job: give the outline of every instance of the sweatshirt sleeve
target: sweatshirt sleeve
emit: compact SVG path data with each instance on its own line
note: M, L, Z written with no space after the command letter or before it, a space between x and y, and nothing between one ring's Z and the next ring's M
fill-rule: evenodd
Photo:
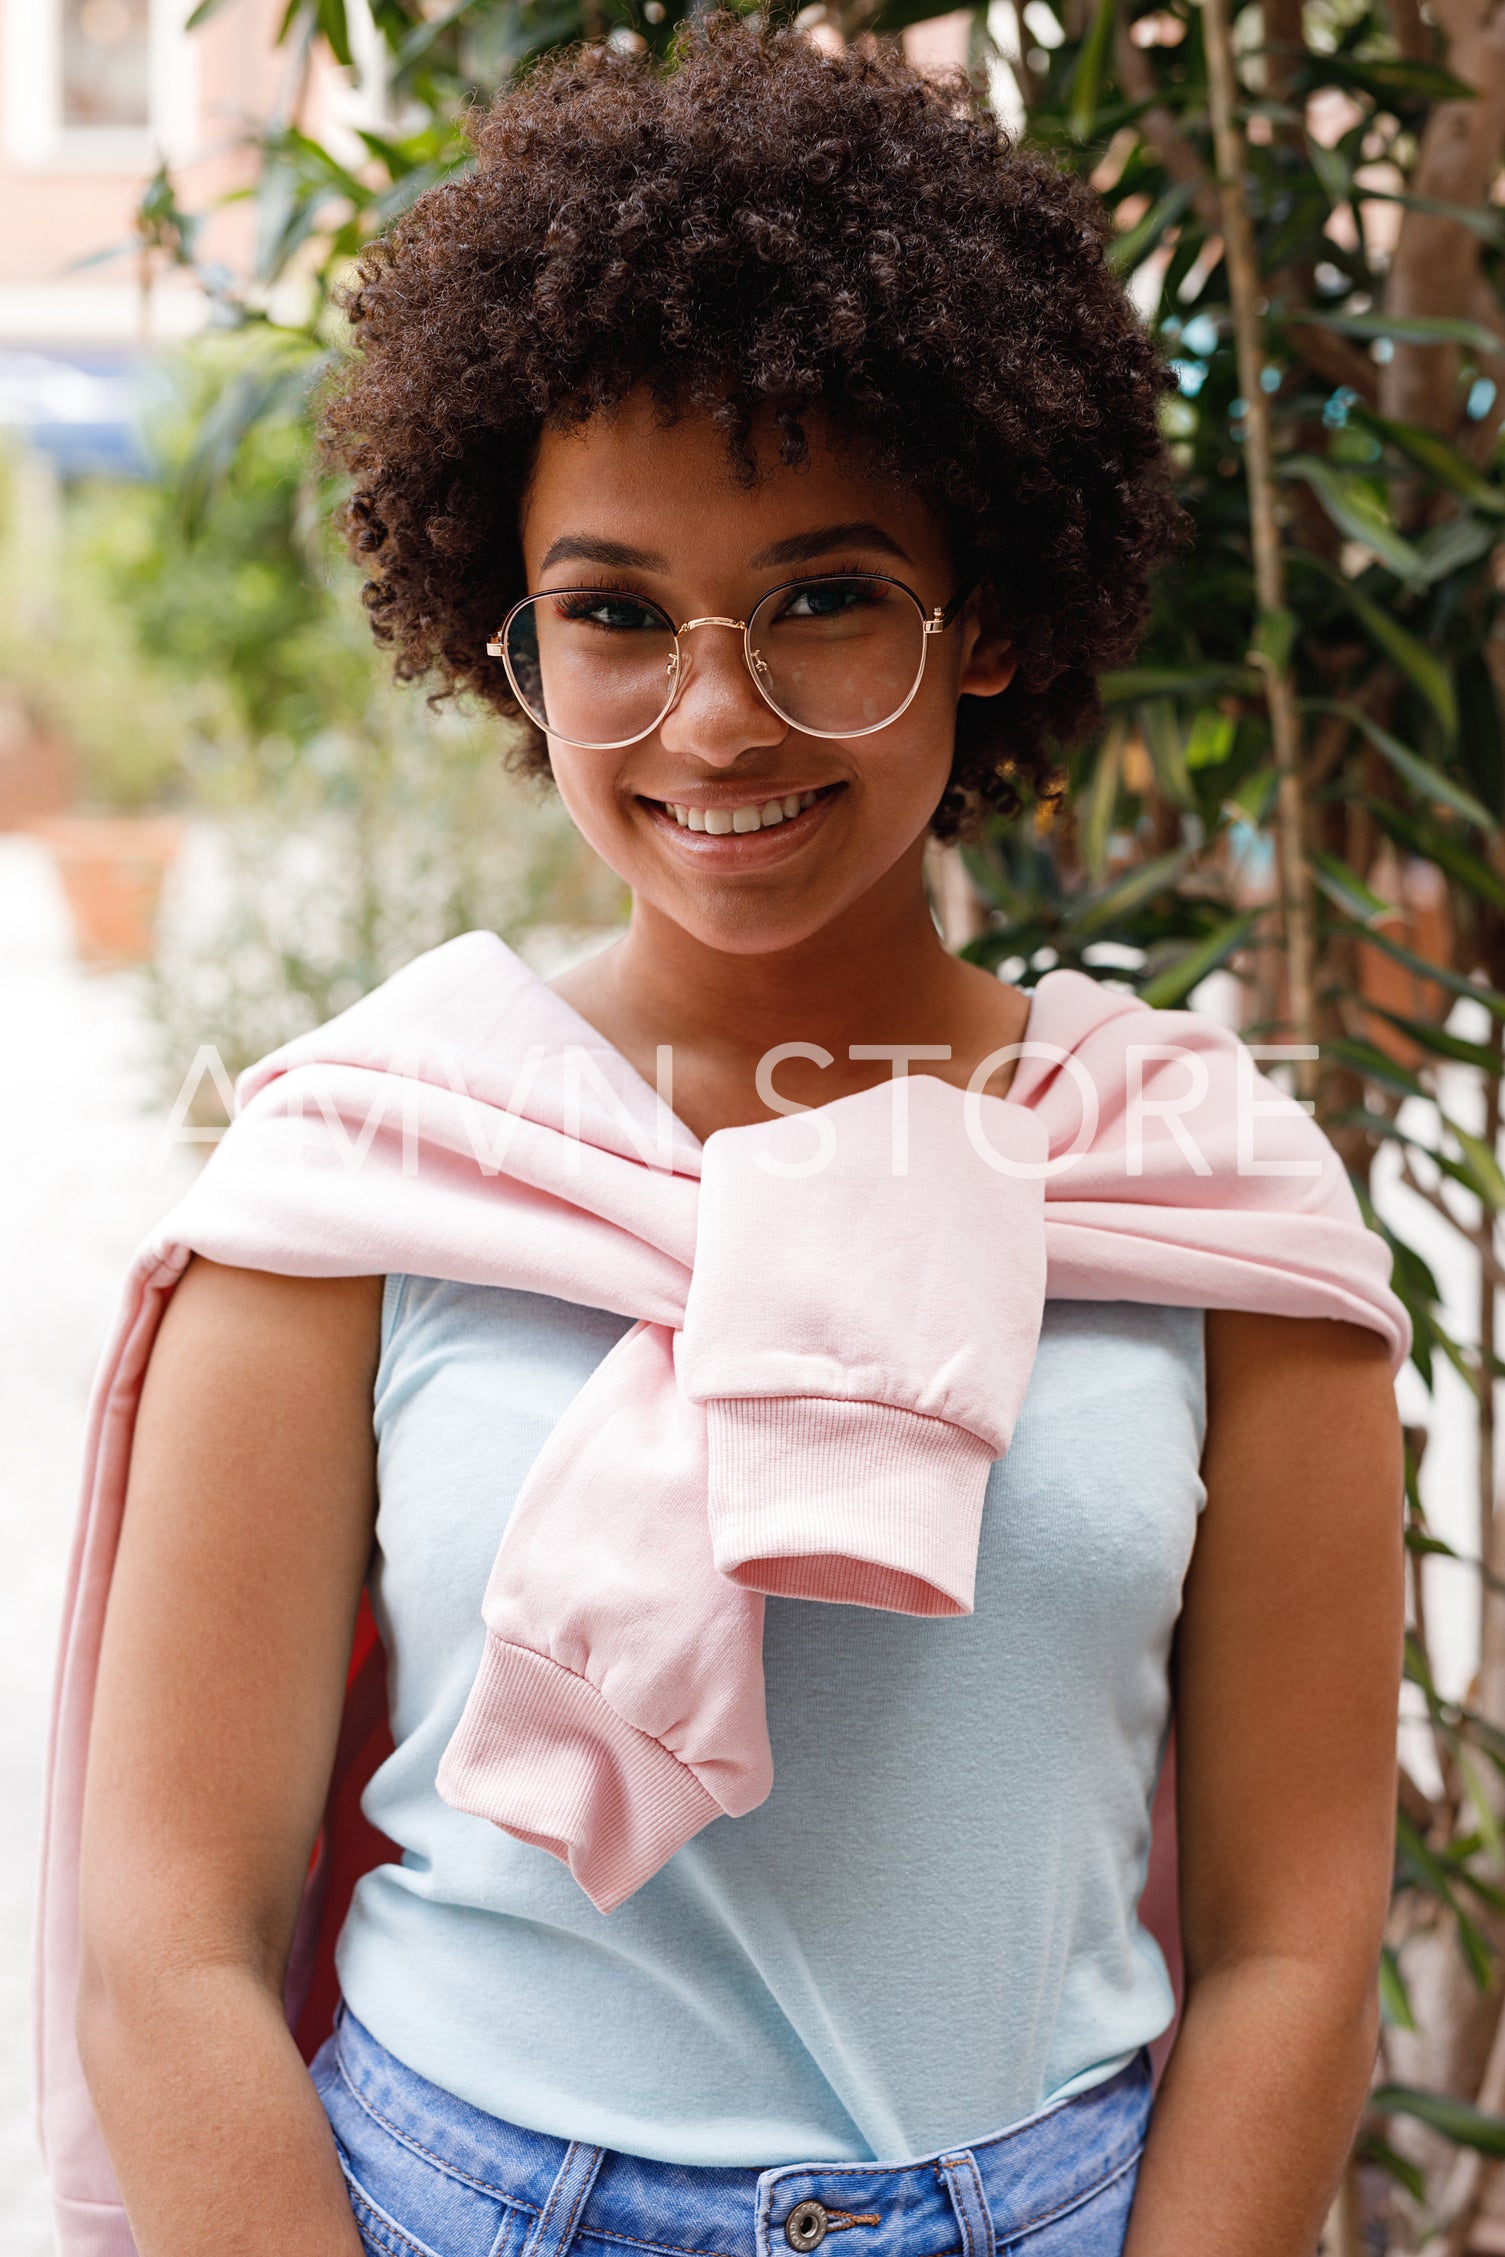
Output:
M726 1581L713 1566L705 1509L705 1421L676 1385L671 1331L645 1322L624 1336L576 1397L529 1473L504 1532L482 1604L487 1633L481 1666L437 1774L442 1799L560 1857L601 1912L616 1908L712 1819L748 1811L766 1798L772 1782L762 1667L763 1597Z
M933 1077L916 1075L802 1114L712 1134L704 1150L696 1255L680 1347L680 1375L687 1398L705 1407L711 1556L722 1574L747 1589L936 1616L971 1612L984 1492L992 1463L1007 1450L1033 1362L1046 1290L1043 1205L1047 1142L1041 1125L1008 1101L968 1096Z

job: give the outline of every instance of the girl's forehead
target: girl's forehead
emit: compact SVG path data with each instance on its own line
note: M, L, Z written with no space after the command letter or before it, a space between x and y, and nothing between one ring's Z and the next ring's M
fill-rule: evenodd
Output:
M530 566L569 533L617 542L668 563L687 555L728 544L746 560L796 533L848 526L867 535L853 546L891 548L896 562L920 561L943 536L938 514L918 492L867 472L854 445L840 443L818 415L807 422L808 459L796 468L779 460L780 433L771 413L753 435L759 474L751 484L737 477L724 431L705 410L687 409L667 424L646 398L632 394L620 407L572 427L548 427L541 433L519 519Z

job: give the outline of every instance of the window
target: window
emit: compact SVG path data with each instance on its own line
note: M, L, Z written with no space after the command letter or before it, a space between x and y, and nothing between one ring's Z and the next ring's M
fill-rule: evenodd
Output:
M64 129L146 129L151 121L150 0L61 0L61 123Z
M185 28L195 0L0 0L0 141L9 160L20 167L139 174L163 155L178 164L197 150L199 133L193 39Z

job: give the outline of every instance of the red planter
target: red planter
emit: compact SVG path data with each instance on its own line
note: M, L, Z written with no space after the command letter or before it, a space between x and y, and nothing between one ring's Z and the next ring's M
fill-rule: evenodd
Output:
M80 958L90 964L128 964L149 961L154 951L156 918L164 880L181 846L185 826L180 818L168 815L127 816L68 814L49 818L30 826L52 853L71 914Z

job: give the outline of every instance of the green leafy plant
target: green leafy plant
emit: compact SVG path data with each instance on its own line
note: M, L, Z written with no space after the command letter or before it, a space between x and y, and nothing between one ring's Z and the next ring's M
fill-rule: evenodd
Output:
M1140 663L1106 684L1103 728L1065 761L1065 795L964 851L970 897L950 920L972 957L1028 983L1053 963L1082 964L1170 1006L1233 980L1247 1029L1318 1053L1297 1068L1371 1212L1383 1178L1472 1265L1472 1322L1450 1315L1424 1250L1387 1223L1423 1380L1456 1371L1474 1396L1479 1434L1476 1542L1463 1561L1426 1522L1413 1460L1407 1510L1411 1589L1408 1709L1381 2078L1328 2243L1347 2257L1382 2211L1389 2247L1463 2257L1505 2145L1505 1522L1495 1515L1498 1223L1505 1187L1497 1154L1505 1012L1504 490L1498 437L1505 412L1505 55L1483 0L1258 0L1229 18L1223 0L994 0L973 14L971 60L1027 137L1091 180L1106 205L1109 248L1179 380L1164 422L1193 539L1161 584ZM234 468L270 413L288 412L337 339L330 294L355 251L416 193L468 161L463 108L539 54L582 37L664 49L684 11L679 0L372 0L394 125L337 160L293 104L261 142L256 272L239 285L208 277L226 315L264 336L264 353L207 400L177 482L187 522L233 507ZM1437 1691L1428 1599L1437 1572L1473 1576L1482 1659L1467 1699ZM947 5L832 0L799 16L848 37L891 35ZM297 58L353 53L342 0L291 0L282 34ZM141 217L147 257L191 261L197 228L159 177ZM271 320L300 275L303 313Z

